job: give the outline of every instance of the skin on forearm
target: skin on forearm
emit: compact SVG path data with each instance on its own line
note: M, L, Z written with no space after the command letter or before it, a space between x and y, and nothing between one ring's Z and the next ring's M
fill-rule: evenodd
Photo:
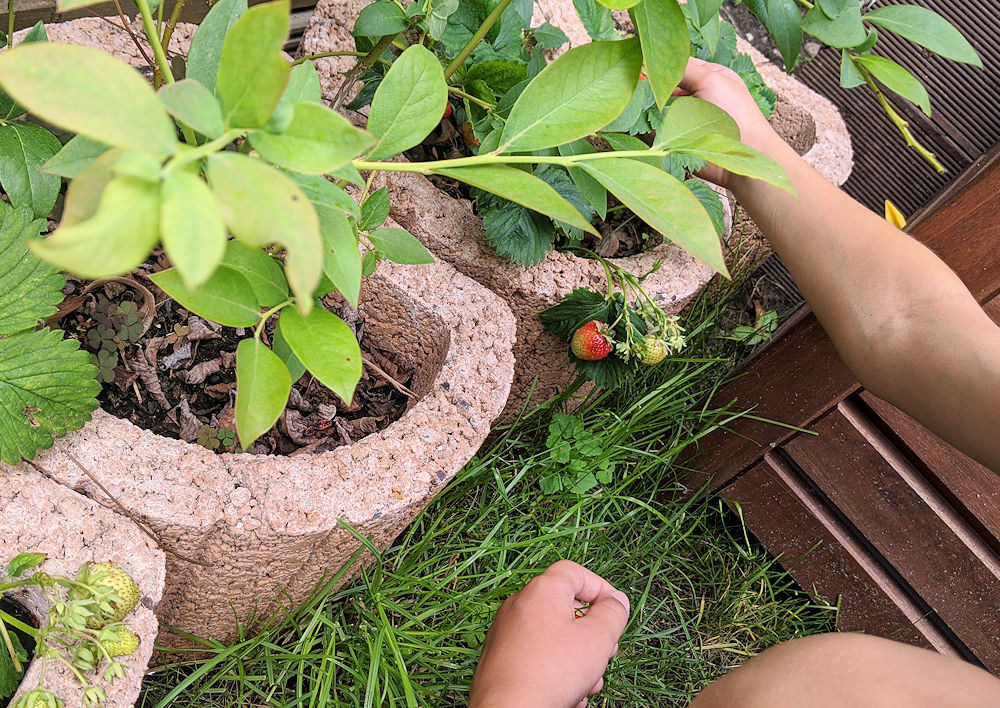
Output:
M1000 332L955 273L930 250L868 210L819 175L774 133L768 130L748 143L782 163L797 190L794 196L765 183L736 176L729 177L728 185L782 258L843 360L866 388L905 411L957 447L997 472L1000 467L1000 340Z

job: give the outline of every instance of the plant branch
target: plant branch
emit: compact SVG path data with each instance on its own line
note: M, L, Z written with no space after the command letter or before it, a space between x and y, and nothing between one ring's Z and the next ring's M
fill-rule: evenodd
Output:
M13 48L15 19L15 0L8 0L8 22L7 45L8 49Z
M22 673L23 669L7 630L4 622L0 619L0 635L2 635L6 649L11 659L17 673Z
M335 57L346 57L350 56L357 57L366 57L368 53L356 51L348 51L338 51L324 52L303 56L290 63L292 67L296 66L305 62L324 58ZM379 59L375 63L382 63L391 66L390 62Z
M448 86L449 93L458 96L478 105L487 110L492 110L496 108L496 105L478 98L454 86Z
M33 637L37 637L40 631L18 620L4 611L0 609L0 620L8 625Z
M910 131L908 122L891 106L881 88L876 84L867 68L856 64L866 82L874 93L884 111L900 132L908 146L912 148L919 154L939 173L946 172L944 167L930 150L921 144Z
M218 138L193 148L177 154L164 166L164 178L174 170L184 165L204 158L222 149L238 138L243 136L245 131L238 129L231 129Z
M344 103L347 93L360 76L372 66L392 44L397 35L386 35L379 40L370 52L369 52L355 64L345 77L331 105L333 111L338 111Z
M260 316L259 322L255 329L254 336L255 339L259 340L264 326L268 319L273 315L292 303L290 299L268 310Z
M443 169L498 164L553 164L563 166L574 166L578 163L601 159L659 157L669 154L669 150L661 149L613 151L560 156L530 155L508 155L488 153L470 157L426 162L375 162L356 160L352 163L360 171L374 170L404 172L415 172L423 174L431 174L438 170Z
M149 66L154 66L154 62L148 55L138 38L132 30L128 19L124 13L119 0L113 0L122 24L121 28L132 40L140 54ZM118 27L111 20L104 18L106 22L114 27Z
M156 61L156 64L154 68L158 68L162 75L164 81L169 84L174 82L174 78L162 45L159 40L154 21L150 9L148 0L135 0L135 3L139 9L142 19L144 30L152 47Z
M813 10L814 4L808 0L798 0L799 3L804 7L809 10Z
M490 13L479 28L445 70L444 75L446 81L460 68L492 28L513 0L501 0L497 5Z
M160 41L161 47L168 51L172 36L180 17L181 12L185 5L186 0L177 0L172 10L172 12L164 28ZM164 4L161 0L160 8L161 12Z

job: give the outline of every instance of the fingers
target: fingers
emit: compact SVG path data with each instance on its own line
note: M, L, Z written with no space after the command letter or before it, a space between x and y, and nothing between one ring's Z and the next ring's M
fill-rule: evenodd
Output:
M628 598L599 575L576 563L566 560L561 560L549 567L539 578L553 581L558 583L568 600L579 599L592 605L602 598L608 596L618 596L618 600L625 608L629 606Z
M610 594L600 599L590 607L587 613L580 621L587 626L594 628L599 627L601 636L606 636L610 642L610 649L609 658L614 654L617 648L617 642L627 625L629 617L628 597L616 590Z
M730 69L721 65L699 59L691 56L687 65L684 76L678 86L689 95L695 94L700 90L705 90L712 81L722 77L728 78L730 74L735 76L734 72Z

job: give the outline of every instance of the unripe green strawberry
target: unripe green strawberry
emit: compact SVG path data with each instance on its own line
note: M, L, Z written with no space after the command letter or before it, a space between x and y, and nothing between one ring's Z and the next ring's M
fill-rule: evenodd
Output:
M606 358L612 351L612 342L606 334L608 330L607 325L595 320L586 323L575 332L571 341L571 352L580 359L588 361L597 361Z
M113 630L118 640L104 640L100 642L111 658L130 655L136 651L141 643L139 637L123 625Z
M88 618L87 625L93 628L99 628L111 623L120 621L136 607L141 597L140 591L134 580L119 566L110 562L89 564L84 581L92 585L110 587L122 601L110 601L114 611L104 616Z
M650 338L645 340L640 347L640 360L644 365L651 366L655 366L664 360L669 353L669 347L663 340L656 338Z

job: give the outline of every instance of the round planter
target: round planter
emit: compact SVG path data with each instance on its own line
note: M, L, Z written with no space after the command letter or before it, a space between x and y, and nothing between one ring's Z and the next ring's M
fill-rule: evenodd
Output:
M382 431L328 452L287 456L217 454L197 445L163 437L98 410L89 424L40 457L40 462L57 480L103 503L107 497L60 451L65 449L96 475L123 506L155 531L167 553L167 584L156 614L164 624L225 642L234 638L236 623L265 618L282 603L294 605L307 598L318 582L342 569L361 545L344 524L348 524L382 550L387 547L480 447L506 402L513 371L513 317L502 300L445 264L406 268L385 263L364 283L359 313L372 342L417 372L412 387L417 396L403 416ZM160 641L169 648L188 645L170 633Z
M73 578L83 562L113 561L126 570L136 581L142 593L140 604L125 620L126 625L141 638L138 652L122 659L127 676L110 685L94 674L92 683L103 688L107 694L106 708L123 708L133 705L138 696L143 676L152 654L158 623L153 611L162 596L165 574L164 555L132 521L57 483L25 465L18 468L0 466L0 563L5 568L10 559L23 552L47 553L47 559L37 570ZM57 662L49 662L44 686L63 699L65 706L81 706L82 688L66 666ZM37 588L23 588L10 592L11 596L40 619L47 613L48 603ZM31 662L15 697L35 688L41 671L40 661ZM39 460L39 467L48 471L48 465Z

